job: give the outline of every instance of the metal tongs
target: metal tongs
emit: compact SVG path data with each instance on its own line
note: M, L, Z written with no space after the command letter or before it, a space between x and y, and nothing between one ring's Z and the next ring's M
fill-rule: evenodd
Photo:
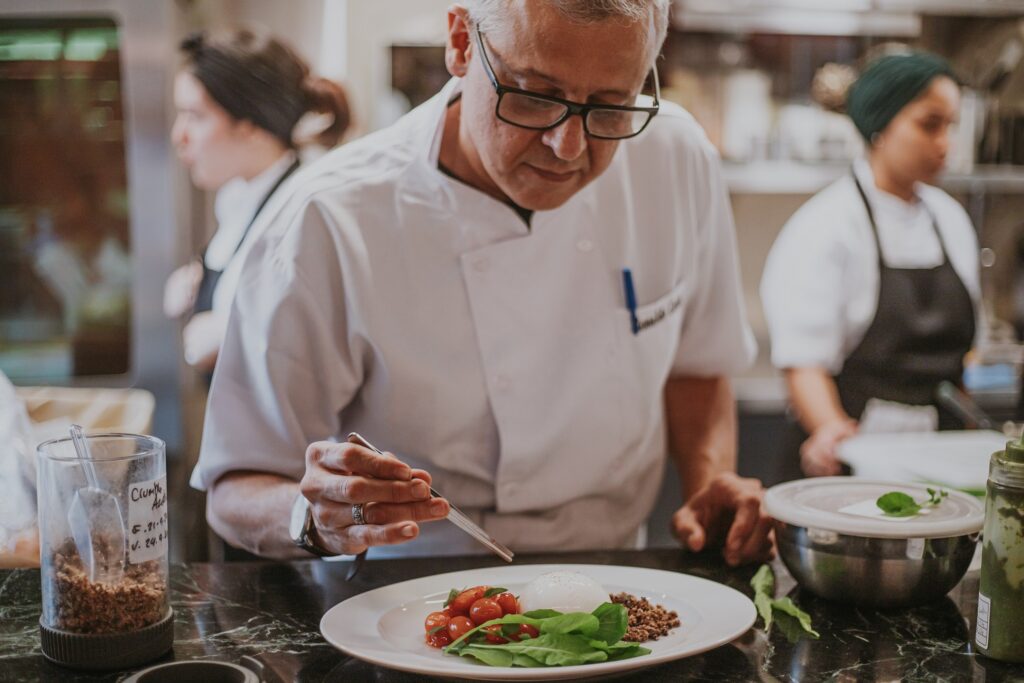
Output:
M450 508L447 519L488 548L507 562L512 562L514 554L511 550L496 540L449 501ZM357 433L353 432L349 434L349 441L369 449L380 455L384 455L382 452ZM444 497L431 486L430 493L432 497Z

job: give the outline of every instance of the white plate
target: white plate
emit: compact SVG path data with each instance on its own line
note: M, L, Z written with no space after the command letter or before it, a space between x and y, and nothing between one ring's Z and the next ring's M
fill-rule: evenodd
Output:
M756 614L752 601L738 591L718 583L685 574L643 568L600 565L517 565L447 573L393 584L357 595L329 609L319 624L325 640L347 654L380 666L421 674L481 680L561 680L609 674L644 668L709 650L735 640L753 625ZM652 653L631 659L575 666L532 668L490 667L469 658L449 655L424 643L424 618L431 612L440 609L450 589L483 585L502 586L517 594L538 575L557 570L576 570L598 581L610 593L627 592L677 612L682 624L667 636L644 644Z

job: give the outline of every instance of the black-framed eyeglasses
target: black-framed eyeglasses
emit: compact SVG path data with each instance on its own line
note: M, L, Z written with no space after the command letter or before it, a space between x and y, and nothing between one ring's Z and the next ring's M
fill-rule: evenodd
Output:
M656 69L652 69L654 89L654 95L637 95L637 106L602 104L586 104L503 85L497 79L484 46L483 35L478 26L474 24L474 33L485 71L497 94L495 113L499 120L518 127L537 130L546 130L556 127L573 115L581 115L586 134L595 138L616 140L630 138L640 134L659 110L660 91Z

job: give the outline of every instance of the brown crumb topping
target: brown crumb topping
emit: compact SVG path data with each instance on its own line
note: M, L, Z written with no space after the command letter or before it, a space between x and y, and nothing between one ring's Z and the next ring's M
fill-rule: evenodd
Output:
M650 603L646 598L639 598L627 593L618 593L610 596L612 602L626 606L628 614L628 629L623 641L642 642L657 639L668 634L672 629L680 626L681 622L676 612L668 610L661 606Z
M167 615L167 603L166 580L160 564L155 560L125 567L123 580L113 584L90 580L77 553L72 548L65 548L63 553L56 553L53 559L55 601L54 628L79 633L113 633L137 630L158 622Z

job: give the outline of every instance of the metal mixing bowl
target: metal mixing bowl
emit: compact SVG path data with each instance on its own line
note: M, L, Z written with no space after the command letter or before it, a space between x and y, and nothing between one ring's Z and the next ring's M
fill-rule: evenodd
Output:
M825 599L863 606L887 608L918 605L941 598L961 580L971 563L980 533L975 533L945 538L925 539L921 538L899 539L864 537L826 530L802 527L776 521L774 525L778 550L782 560L797 582L804 588Z

